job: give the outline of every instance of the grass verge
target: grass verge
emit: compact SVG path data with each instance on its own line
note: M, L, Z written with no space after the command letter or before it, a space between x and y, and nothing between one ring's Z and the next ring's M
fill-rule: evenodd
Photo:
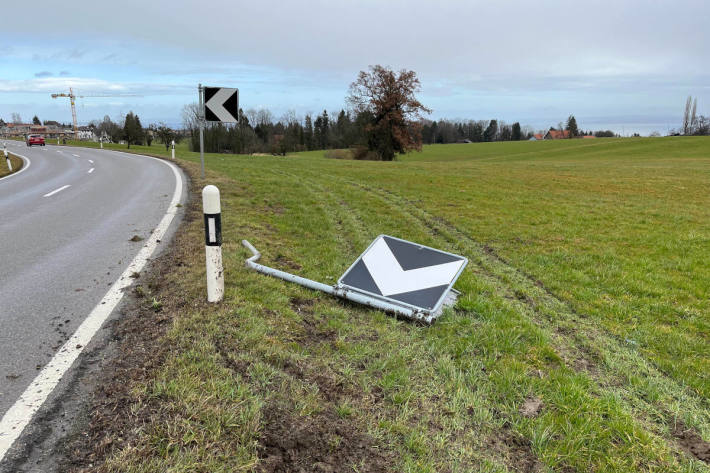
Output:
M11 153L7 153L9 158L12 166L12 173L9 167L7 166L7 162L4 158L0 158L1 163L0 164L0 178L10 174L16 172L20 170L24 164L24 161L20 158Z
M159 354L157 360L142 364L138 355L128 383L121 377L121 391L99 393L97 411L114 413L91 427L92 451L77 455L75 468L105 471L610 471L707 472L710 430L707 371L707 274L701 249L710 236L707 225L708 139L650 139L546 144L478 145L456 148L435 147L396 163L369 163L323 159L321 154L281 158L208 155L208 180L222 189L226 295L223 305L204 304L203 232L196 192L202 187L194 154L180 155L194 182L192 206L172 252L163 257L155 283L139 290L142 309L133 316L161 324L161 331L138 330L147 342L126 341L127 350ZM238 242L247 237L264 255L264 263L331 283L379 233L388 233L467 255L471 262L456 286L464 293L457 307L431 327L418 326L249 271L242 262L248 255Z

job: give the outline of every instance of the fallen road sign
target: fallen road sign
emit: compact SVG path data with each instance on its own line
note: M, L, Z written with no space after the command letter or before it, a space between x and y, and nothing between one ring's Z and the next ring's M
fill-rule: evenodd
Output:
M337 282L340 287L382 299L393 303L410 307L429 314L436 313L441 307L459 276L468 262L467 258L386 235L380 235L374 241Z

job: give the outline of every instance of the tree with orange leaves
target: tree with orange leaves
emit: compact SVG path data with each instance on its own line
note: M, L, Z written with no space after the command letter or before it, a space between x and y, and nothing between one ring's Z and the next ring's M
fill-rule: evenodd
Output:
M390 161L394 159L396 153L403 154L411 150L421 150L422 142L420 122L423 113L431 113L431 110L422 105L414 95L422 88L414 71L402 70L396 73L390 69L377 65L369 67L369 72L361 71L356 81L350 85L348 100L357 113L370 113L372 122L366 127L368 138L368 147L383 160Z

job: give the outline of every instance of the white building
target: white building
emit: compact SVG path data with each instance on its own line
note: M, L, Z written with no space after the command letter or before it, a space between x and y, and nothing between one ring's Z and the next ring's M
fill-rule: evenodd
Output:
M95 134L91 129L87 128L79 128L77 134L78 132L78 138L79 140L90 141L96 141L97 138Z

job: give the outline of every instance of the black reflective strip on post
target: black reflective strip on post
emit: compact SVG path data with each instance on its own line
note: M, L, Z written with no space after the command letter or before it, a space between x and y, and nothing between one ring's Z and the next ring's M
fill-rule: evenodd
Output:
M205 238L205 246L222 246L221 223L221 214L217 214L204 214Z

